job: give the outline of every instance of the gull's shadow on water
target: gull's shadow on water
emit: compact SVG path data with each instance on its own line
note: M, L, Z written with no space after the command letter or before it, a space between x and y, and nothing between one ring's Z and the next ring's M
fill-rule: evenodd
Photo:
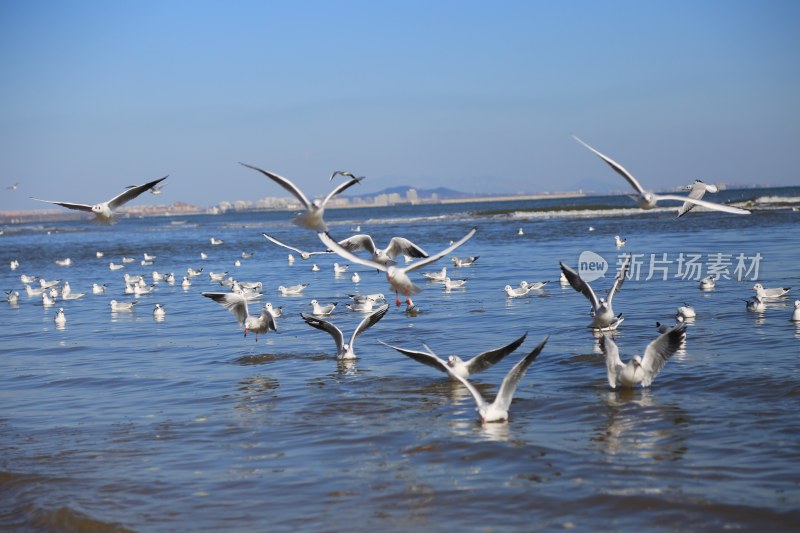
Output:
M260 354L250 354L236 358L234 363L244 366L252 366L271 363L281 361L292 359L298 359L302 357L298 355L286 353L262 353Z
M676 405L659 403L655 395L647 388L610 390L606 389L598 394L602 404L599 409L606 416L598 425L591 440L599 445L604 454L611 456L617 455L659 461L676 461L686 454L689 430L690 418L687 412Z

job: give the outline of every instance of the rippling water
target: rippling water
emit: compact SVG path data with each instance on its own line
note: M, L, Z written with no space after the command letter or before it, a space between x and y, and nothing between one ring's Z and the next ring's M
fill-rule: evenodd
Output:
M800 295L800 213L787 208L800 202L800 188L764 191L727 191L714 199L752 202L760 207L750 217L694 212L676 221L672 210L640 212L624 197L330 211L331 233L342 239L358 224L381 245L402 234L434 253L476 225L479 233L455 254L481 256L474 267L456 270L444 259L423 272L447 266L451 277L468 279L466 289L447 293L416 275L424 290L414 299L423 311L413 318L396 308L356 342L357 361L347 366L336 361L332 339L299 319L311 299L340 303L332 319L348 336L362 316L344 309L347 293L389 292L384 275L359 267L361 283L331 272L335 256L316 257L320 272L311 272L311 260L287 264L287 252L262 238L262 230L304 248L319 249L317 237L292 226L287 212L122 220L111 228L80 222L7 227L2 241L2 288L20 290L19 305L3 304L0 389L0 523L8 530L307 530L410 531L580 529L795 529L800 521L799 326L789 321L794 297L770 303L764 313L746 313L743 300L752 295L753 279L721 279L714 291L701 292L696 281L676 278L679 254L724 254L760 257L758 279L766 286L791 286ZM689 327L686 349L672 358L649 390L609 390L597 341L588 330L588 304L584 297L558 282L560 260L577 267L579 253L589 250L610 261L610 273L592 285L605 292L619 252L640 253L641 271L615 299L615 309L626 317L615 338L625 360L656 337L655 321L672 322L677 306L692 303L699 315ZM468 392L433 370L378 344L378 340L418 349L423 341L443 356L455 353L466 356L506 344L528 331L528 338L519 351L473 380L491 398L509 367L548 334L551 339L518 388L507 423L480 425ZM244 338L232 314L199 293L219 289L206 274L227 270L239 280L264 282L264 299L284 308L277 335ZM134 299L123 294L123 273L175 272L180 280L188 267L205 269L189 289L159 283L154 294L140 297L134 312L110 313L108 301ZM20 273L65 280L86 297L43 308L40 298L25 296ZM523 281L551 281L536 295L509 301L501 288ZM309 282L303 297L279 297L276 286ZM668 260L666 282L658 271L647 281L652 256ZM58 330L52 319L58 306L66 308L67 325ZM138 261L112 273L106 265L131 256ZM155 302L167 307L166 320L156 322L151 313ZM158 255L152 268L137 265L144 252ZM90 294L93 281L109 284L105 295ZM622 251L613 246L616 233L629 239ZM53 262L68 256L74 265L60 268ZM256 255L233 266L244 250ZM15 257L22 265L14 272L7 267ZM225 240L219 247L208 244L211 236Z

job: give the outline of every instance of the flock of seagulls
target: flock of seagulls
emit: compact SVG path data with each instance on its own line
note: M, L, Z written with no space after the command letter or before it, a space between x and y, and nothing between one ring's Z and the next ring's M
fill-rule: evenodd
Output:
M384 273L399 307L404 296L408 314L418 310L410 298L422 289L411 279L412 274L452 253L471 239L479 229L475 227L436 253L430 254L417 244L401 237L393 237L385 248L378 248L370 235L360 233L343 239L334 239L324 219L325 205L335 196L366 179L345 171L334 171L328 181L340 176L346 178L320 201L310 199L289 180L279 175L242 162L244 167L257 171L293 195L302 204L303 212L293 220L298 227L316 233L324 249L318 251L301 249L265 233L264 237L272 243L295 253L304 261L318 254L335 254L349 264L335 264L335 274L346 273L350 262ZM686 320L697 316L688 304L678 309L675 326L656 323L659 335L645 347L643 356L636 355L623 364L617 346L609 332L616 330L623 321L622 313L616 314L611 303L627 277L631 256L627 255L605 297L598 297L591 285L569 266L561 262L561 283L584 295L591 305L589 326L599 337L599 344L606 363L608 384L612 388L649 387L667 362L686 343ZM547 336L532 350L516 362L504 378L494 400L488 403L470 380L475 375L501 362L525 342L526 333L507 345L486 351L465 360L454 354L443 360L426 344L423 351L378 342L412 359L444 373L467 388L474 398L479 418L486 423L507 420L514 392L527 370L545 348ZM329 318L337 307L336 303L321 303L315 299L310 300L311 313L300 313L300 318L311 327L328 333L333 339L338 360L356 359L355 344L357 338L384 318L390 307L383 294L352 295L348 310L365 315L348 339ZM249 303L261 296L261 284L246 284L227 277L228 272L209 272L209 281L230 286L231 291L205 291L201 293L232 313L246 335L253 333L257 343L259 336L278 331L277 319L282 316L282 309L267 302L257 314L250 314ZM656 194L647 190L623 167L578 138L572 137L599 157L634 188L636 202L643 209L652 209L660 201L681 201L678 216L683 216L697 206L733 214L749 214L748 210L701 200L706 192L716 193L716 187L697 180L690 187L688 196ZM65 207L94 213L97 220L107 223L112 221L117 208L147 191L160 195L165 177L141 185L131 186L110 200L95 205L39 200ZM747 310L762 311L766 300L784 298L790 288L765 288L756 283L754 297L748 300ZM468 280L449 278L446 266L439 271L422 273L429 281L444 284L446 290L463 288ZM543 288L548 281L530 283L522 281L517 288L507 284L503 290L508 298L520 298ZM38 280L41 287L26 286L27 295L49 298L59 281ZM126 277L126 283L136 295L149 293L154 288L142 279L130 280ZM279 287L277 292L283 296L301 296L308 283ZM138 302L111 300L109 304L113 312L133 310ZM475 264L479 256L460 258L452 255L453 268L465 268ZM81 298L85 294L73 293L65 281L59 296L64 300ZM189 269L181 284L185 288L191 287L191 279L204 273L201 269ZM161 320L166 316L165 307L158 302L152 310L154 319ZM53 322L62 329L66 323L64 308L59 308ZM701 280L700 289L713 291L716 280L712 277ZM175 283L174 275L153 274L154 282L165 280ZM800 322L800 303L799 299L794 305L792 320ZM92 288L94 294L104 294L107 285L95 283ZM6 291L9 303L18 303L18 291ZM620 249L627 241L616 235L614 244ZM142 262L151 264L157 257L146 254ZM110 270L122 269L125 265L110 262ZM211 245L220 245L224 241L211 237ZM355 272L351 280L357 284L361 277ZM294 255L288 254L289 263L294 263ZM397 264L402 255L405 266ZM366 252L370 257L363 257L357 252ZM20 264L12 262L11 268L16 269ZM252 253L242 253L246 260Z

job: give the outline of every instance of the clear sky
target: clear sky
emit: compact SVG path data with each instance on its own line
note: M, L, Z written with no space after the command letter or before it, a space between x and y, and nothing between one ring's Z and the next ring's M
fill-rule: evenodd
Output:
M500 193L626 188L620 177L569 136L572 132L624 165L649 188L667 188L700 179L742 184L800 184L800 3L794 0L548 1L224 1L4 0L0 10L0 210L44 208L28 196L91 203L108 199L126 187L170 174L162 196L141 196L139 203L171 203L178 200L205 206L228 200L286 196L282 189L237 162L242 161L280 173L312 195L326 193L330 171L344 169L369 177L358 189L370 193L395 184ZM16 192L4 187L18 181Z

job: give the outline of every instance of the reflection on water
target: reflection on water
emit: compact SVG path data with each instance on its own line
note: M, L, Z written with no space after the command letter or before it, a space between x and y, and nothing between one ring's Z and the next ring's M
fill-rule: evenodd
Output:
M675 405L660 405L654 398L649 389L621 389L605 393L603 400L607 406L606 419L598 427L592 440L599 443L603 452L608 455L632 454L641 458L661 461L678 459L686 453L689 430L689 417L683 409Z

